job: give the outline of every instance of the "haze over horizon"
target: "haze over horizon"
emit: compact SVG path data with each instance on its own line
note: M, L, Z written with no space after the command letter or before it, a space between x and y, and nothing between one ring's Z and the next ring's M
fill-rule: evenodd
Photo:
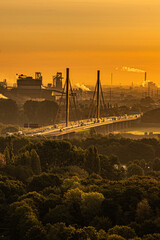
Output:
M78 82L88 85L95 84L96 80L96 71L100 68L102 84L106 85L110 83L110 73L113 72L114 76L113 84L131 84L132 80L136 84L141 84L144 78L144 74L124 71L120 71L123 66L140 69L147 71L148 79L155 82L159 85L160 79L160 35L159 31L160 23L160 2L156 0L151 1L137 0L130 2L126 0L101 0L87 1L81 0L77 1L57 0L35 0L37 1L26 0L22 1L18 0L6 0L0 2L0 31L1 35L0 42L0 81L7 78L9 84L16 82L16 73L30 75L34 76L34 71L41 71L43 75L44 83L52 82L52 76L58 71L62 71L65 78L65 67L70 67L71 80L74 84Z

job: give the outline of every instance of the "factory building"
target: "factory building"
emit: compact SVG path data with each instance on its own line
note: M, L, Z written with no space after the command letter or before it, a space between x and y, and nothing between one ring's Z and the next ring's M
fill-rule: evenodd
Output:
M56 76L53 76L53 88L55 88L57 90L62 90L62 78L63 80L62 73L61 72L57 72Z
M32 78L22 74L20 75L19 76L17 80L17 88L20 89L41 89L42 83L42 76L40 72L36 72L35 75L35 79Z
M7 83L6 78L4 81L0 82L0 88L5 89L7 88Z
M22 74L18 76L17 83L17 88L14 88L11 90L12 94L16 95L16 96L20 95L27 98L32 99L43 99L54 100L55 98L52 94L51 95L52 91L50 91L44 87L42 85L42 76L40 72L36 72L35 74L35 78L28 76Z

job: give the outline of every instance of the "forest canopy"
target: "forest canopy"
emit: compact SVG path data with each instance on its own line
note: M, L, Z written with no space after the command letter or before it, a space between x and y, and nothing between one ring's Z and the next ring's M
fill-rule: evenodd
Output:
M160 226L160 142L155 139L149 139L135 140L112 137L97 137L80 140L62 141L47 139L39 137L29 138L14 136L0 139L0 239L27 240L39 240L44 239L49 240L56 239L61 240L68 239L85 240L132 239L160 239L159 230Z

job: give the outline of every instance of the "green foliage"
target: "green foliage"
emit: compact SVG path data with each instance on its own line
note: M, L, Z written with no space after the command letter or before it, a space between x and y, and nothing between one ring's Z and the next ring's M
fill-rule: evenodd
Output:
M153 234L149 234L143 237L142 239L145 240L160 240L160 234L159 233L155 233Z
M160 158L155 158L153 161L153 162L152 166L154 171L160 171Z
M4 155L7 166L8 165L10 164L10 157L9 148L7 146L4 151Z
M81 209L82 213L86 219L88 219L86 218L92 219L94 216L99 215L101 207L102 201L103 203L104 198L103 194L96 192L91 192L87 193L83 193L82 196L82 202Z
M109 235L116 234L121 236L126 239L134 238L136 235L134 230L127 226L119 226L117 225L113 227L114 228L109 229L108 233Z
M135 239L159 239L160 219L160 178L159 171L155 171L148 176L149 172L153 167L155 163L156 169L158 162L155 157L160 157L160 143L155 139L144 139L136 141L134 140L117 138L112 136L111 138L96 136L96 138L91 138L80 142L81 147L84 143L87 150L77 147L66 141L47 140L39 138L27 139L18 137L6 138L0 138L0 152L6 152L6 159L8 157L8 164L0 165L0 228L8 227L7 238L14 240L44 239L80 240ZM154 150L155 154L153 158L147 157L142 153L139 157L134 158L130 155L137 146L138 150L134 156L142 150L147 149L147 154L150 149ZM122 168L121 156L124 156L127 164ZM9 160L13 152L14 163ZM109 151L105 156L102 151ZM112 153L119 153L118 157ZM145 156L145 158L141 159L141 155ZM44 173L41 173L41 165ZM97 154L99 150L101 154ZM144 171L144 175L140 174Z
M101 155L100 154L101 171L101 176L104 178L112 180L119 180L124 178L125 176L124 170L125 169L121 168L119 160L117 156L113 155L112 155L109 157Z
M143 221L151 218L152 214L151 207L150 207L147 199L143 199L142 201L138 203L136 211L137 220L140 222L144 222Z
M142 176L144 175L144 172L142 168L136 164L133 164L129 165L129 166L127 170L127 173L128 177L135 176L133 175Z
M10 99L2 99L1 97L0 102L0 120L1 122L7 124L5 123L9 124L7 123L12 123L12 124L17 122L18 116L18 107L15 101L14 101Z
M109 235L107 239L108 240L124 240L126 239L121 236L116 234L111 234L113 235Z
M82 229L86 232L88 239L94 240L98 240L98 234L95 228L91 226L87 226L89 227L85 227Z
M71 189L66 192L64 196L65 196L66 201L70 203L71 202L72 202L75 203L73 202L81 203L82 199L82 194L83 196L84 192L78 188L74 189Z
M111 221L108 217L100 216L102 217L96 216L90 223L90 225L94 226L96 229L96 230L100 230L102 229L106 231L107 232L112 225Z
M69 206L76 204L79 204L80 210L81 213L86 222L90 222L92 218L99 214L101 209L101 205L104 199L104 198L103 194L96 192L92 192L86 193L81 190L77 188L75 189L69 189L65 195L66 201Z
M6 161L6 165L9 165L13 164L12 159L12 155L10 154L10 150L7 146L4 151L5 161Z
M1 179L0 180L0 190L3 197L4 202L9 203L16 201L19 196L25 193L25 186L19 181L12 180L7 178L3 178Z
M15 126L9 125L7 126L2 128L1 133L2 134L7 134L5 133L9 132L13 133L18 132L19 128Z
M11 205L11 210L10 208L11 213L10 216L11 228L13 236L17 236L17 238L23 239L25 240L25 236L26 234L31 228L40 224L38 220L36 215L32 209L25 201L20 201L22 202L16 202Z
M113 154L117 156L121 163L125 164L129 162L130 161L134 161L135 159L139 159L139 160L143 159L148 162L156 157L160 157L160 153L159 149L160 143L155 139L148 139L136 140L126 139L121 137L111 136L101 136L99 137L92 138L88 138L81 140L71 140L71 142L77 146L79 146L83 148L84 149L88 148L90 146L94 145L97 149L100 154L109 156Z
M79 178L75 176L69 179L68 178L64 179L62 186L63 190L65 190L65 191L72 188L79 188L81 184Z
M92 146L88 148L85 155L85 168L90 174L94 172L95 173L99 173L100 171L100 160L97 149L95 148L97 147Z
M23 166L19 165L20 166L15 166L13 171L11 175L10 173L10 175L23 182L27 182L30 177L32 177L33 173L31 169L28 167Z
M66 227L65 223L61 222L59 223L57 223L53 225L48 225L48 232L47 239L50 240L56 239L57 240L63 240L72 239L71 237L74 233L75 232L75 228L71 226L67 227Z
M38 225L34 225L34 226L30 228L27 232L25 236L25 240L47 240L46 232L42 226Z
M41 166L40 159L35 149L32 149L31 152L30 157L31 155L31 163L32 171L37 175L39 175L41 172Z
M59 177L53 174L41 173L43 174L37 175L39 176L34 176L29 184L29 190L32 191L37 190L35 191L40 191L47 187L52 186L52 187L56 186L60 186L61 182L59 178L57 178Z
M158 108L159 109L154 109L150 111L144 113L142 119L143 122L148 123L159 123L160 121L160 109Z
M101 240L106 240L107 238L107 234L102 228L98 233L98 239Z
M16 161L19 166L19 164L25 166L26 166L31 168L32 164L31 163L31 157L29 151L25 151L25 152L18 155Z
M53 101L50 101L46 100L41 102L29 100L30 101L26 101L24 105L23 104L24 114L26 118L27 122L31 123L46 124L53 124L53 121L55 118L58 107L57 103Z
M44 140L46 141L42 141L35 144L29 144L26 148L25 150L29 150L30 151L33 149L35 149L40 158L42 169L46 170L47 168L52 169L53 167L53 170L55 166L64 167L68 166L75 165L80 167L83 166L84 160L84 151L81 149L74 146L72 146L72 144L66 141Z
M70 166L59 167L57 166L56 168L56 166L51 169L51 172L55 174L59 174L58 175L63 177L61 178L68 178L75 177L75 176L79 178L79 179L83 179L87 178L89 174L88 173L88 172L78 166L74 165L74 166L72 165Z

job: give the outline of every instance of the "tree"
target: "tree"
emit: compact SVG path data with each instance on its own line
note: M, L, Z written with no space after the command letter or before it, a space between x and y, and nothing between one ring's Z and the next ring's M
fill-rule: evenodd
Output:
M6 163L4 154L1 154L0 152L0 167L4 165L6 164L4 163Z
M29 151L25 151L22 157L23 157L23 162L25 166L31 167L31 157Z
M33 176L33 177L29 185L29 190L32 191L37 191L37 192L42 190L47 187L61 186L59 185L61 185L61 181L58 176L55 175L51 173L42 173L39 175Z
M5 158L6 164L6 165L10 165L14 163L14 157L13 150L13 146L11 143L9 147L7 146L4 151Z
M10 155L9 148L7 146L4 151L5 161L6 161L6 165L10 165Z
M72 235L74 235L75 231L76 231L74 227L70 226L67 227L64 222L58 222L60 223L56 223L53 225L48 224L48 232L47 239L50 240L54 240L52 239L59 240L63 240L72 239Z
M160 158L155 158L153 161L153 162L152 166L154 171L160 171Z
M107 238L107 234L102 228L98 233L98 239L101 240L106 240Z
M78 229L74 232L72 234L70 238L68 239L71 240L90 240L90 238L88 238L88 236L85 230L81 228L79 229Z
M58 105L56 102L52 101L50 101L46 100L41 102L35 101L29 100L31 101L26 101L23 107L24 111L24 115L25 115L27 121L31 123L46 124L51 124L55 118L58 107Z
M152 234L148 234L144 236L143 235L143 240L160 240L160 234L159 233L156 233Z
M108 233L109 235L116 234L121 236L125 238L126 239L134 238L136 236L135 231L131 228L127 226L119 226L117 225L113 227L114 228L109 229Z
M22 153L17 156L16 157L16 162L18 165L22 165L27 167L32 168L31 159L31 157L29 151L28 150Z
M35 149L32 149L31 152L31 163L33 172L37 175L39 175L41 172L41 166L40 159Z
M15 156L14 157L13 147L13 143L11 141L9 146L10 158L10 163L13 164L14 164Z
M85 220L89 222L91 221L91 219L97 215L99 215L101 209L101 205L104 199L104 197L102 193L94 192L91 192L87 193L83 193L82 196L81 208L82 214L83 215Z
M2 99L1 97L0 102L0 121L6 124L6 123L9 124L7 123L12 123L12 124L17 122L18 116L18 107L15 101L14 101L10 99Z
M109 157L109 161L112 166L116 166L115 165L119 166L120 164L120 162L117 156L116 155L112 155Z
M127 240L121 236L116 234L111 234L113 235L109 235L107 239L108 240Z
M96 230L100 230L102 229L106 231L107 232L112 226L111 220L107 217L100 216L96 216L90 223L90 225L94 226L96 229Z
M74 176L75 177L69 178L64 179L62 187L65 191L72 188L72 189L75 188L79 188L81 184L80 183L80 179L78 177Z
M14 172L13 176L11 173L12 176L17 177L15 178L21 181L26 182L28 178L32 177L33 175L33 174L32 170L28 167L20 165L16 166L14 168Z
M143 199L142 201L138 203L136 211L137 220L140 222L144 222L143 221L148 219L150 218L152 214L151 207L150 207L147 199Z
M114 225L116 224L121 213L121 209L119 204L117 204L117 202L112 199L104 199L104 201L103 201L101 206L101 210L103 214L103 216L108 217ZM112 195L114 193L108 193Z
M41 225L34 225L34 226L30 228L27 232L25 236L25 240L46 240L47 238L46 233L44 229Z
M10 205L10 222L11 226L10 226L12 233L12 239L15 239L15 235L17 239L20 239L25 240L25 236L26 234L29 230L30 229L36 225L36 226L41 224L39 222L35 213L30 205L31 205L31 201L27 203L25 202L27 201L23 200L19 202L14 202L14 203Z
M91 226L87 226L89 227L84 227L83 229L86 233L88 237L88 239L94 240L98 240L98 234L95 228Z
M90 133L91 137L96 136L96 132L95 128L90 128Z
M133 175L142 176L144 175L144 172L142 168L136 164L133 164L129 165L129 166L127 170L127 173L128 177L135 176Z
M90 174L94 172L97 173L101 172L100 171L100 160L97 149L95 146L93 146L89 147L86 151L85 160L85 167L86 169Z
M64 195L66 200L68 203L72 203L76 202L80 204L81 204L82 198L82 194L83 196L84 192L78 188L74 189L71 189L67 191L65 195Z

